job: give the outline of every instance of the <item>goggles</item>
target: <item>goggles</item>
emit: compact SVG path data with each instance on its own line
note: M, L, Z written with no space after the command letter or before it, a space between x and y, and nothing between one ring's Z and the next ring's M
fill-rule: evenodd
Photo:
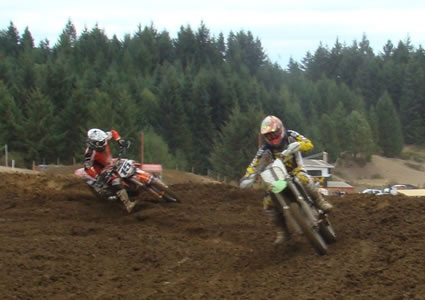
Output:
M266 133L264 136L267 140L273 140L280 137L281 135L281 130L278 130L278 131Z

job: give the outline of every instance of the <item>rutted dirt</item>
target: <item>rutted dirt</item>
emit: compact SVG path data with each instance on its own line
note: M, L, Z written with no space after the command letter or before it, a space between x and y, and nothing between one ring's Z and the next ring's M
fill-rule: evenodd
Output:
M425 198L411 198L400 196L347 195L341 198L329 197L335 207L331 219L338 235L338 242L330 247L329 255L319 257L301 236L296 236L285 245L273 246L274 229L262 210L262 190L242 190L226 184L182 183L170 186L182 199L182 204L157 203L146 196L136 212L129 215L116 204L105 203L97 200L79 180L71 176L14 174L0 174L0 299L425 299Z

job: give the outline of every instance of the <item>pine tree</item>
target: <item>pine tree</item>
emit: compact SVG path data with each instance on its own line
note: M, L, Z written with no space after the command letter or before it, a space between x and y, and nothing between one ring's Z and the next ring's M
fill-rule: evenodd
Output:
M158 35L157 40L157 50L159 57L159 63L162 64L166 62L172 63L175 59L175 49L173 46L173 44L169 34L167 31L163 31Z
M29 31L28 27L26 27L23 34L19 44L23 51L33 50L34 46L34 41L30 31Z
M140 152L140 132L142 128L138 122L139 109L133 98L129 94L126 90L122 90L114 100L114 104L113 104L118 115L119 122L116 126L116 129L121 133L122 137L131 140L133 143L133 147L131 147L130 152L133 156Z
M89 128L87 123L90 118L88 107L89 100L87 90L84 89L81 82L77 82L76 87L73 91L71 96L67 101L64 108L58 112L59 119L58 124L60 135L59 141L56 148L57 153L61 153L60 157L62 161L70 163L72 158L76 158L80 161L82 161L85 147L86 134Z
M35 59L34 42L32 36L27 27L24 32L20 41L20 51L18 55L18 60L17 60L19 80L20 85L19 88L21 92L22 97L24 97L35 88L39 86L39 81L36 63Z
M192 137L191 131L189 130L188 117L185 111L183 101L181 97L181 84L179 80L175 69L169 68L170 69L165 69L161 76L162 80L159 87L159 96L158 94L159 109L158 113L155 117L155 129L166 141L170 148L171 153L175 154L179 149L189 157L191 153Z
M374 148L373 152L375 153L379 153L381 152L377 143L378 143L379 138L379 134L378 119L376 111L375 106L371 106L369 109L369 111L367 113L367 120L371 129L372 134L372 138L374 142Z
M182 160L176 161L173 155L170 153L169 148L165 140L159 135L151 128L147 128L149 129L143 130L144 136L144 163L161 164L166 168L176 168L176 163L179 169L186 169L186 162Z
M7 30L8 31L1 31L0 34L0 53L4 53L6 55L16 58L19 52L20 45L19 44L20 40L19 35L19 33L13 22L10 22L9 26Z
M59 37L58 41L53 49L55 54L63 59L68 59L72 58L73 53L73 49L74 49L77 42L77 32L75 27L71 20L68 20L68 21Z
M118 114L116 107L115 102L109 95L104 92L99 90L95 90L93 97L89 101L87 105L88 113L88 119L87 124L88 128L99 128L104 130L108 130L116 128L121 121Z
M140 98L140 103L138 104L138 108L139 114L136 119L141 126L141 127L145 127L154 125L156 116L160 115L159 108L159 102L158 98L149 88L145 88L141 91Z
M14 99L9 93L5 85L0 80L0 141L0 145L8 144L9 148L15 150L13 151L18 151L19 144L17 142L19 139L19 133L23 132L21 131L22 121L22 113L16 104Z
M243 31L239 31L236 35L232 32L229 34L227 42L226 60L236 69L240 72L244 72L244 70L247 70L247 73L252 75L257 73L261 66L263 66L266 59L267 58L262 47L261 43L259 39L255 39L250 31L246 33Z
M194 33L189 25L185 27L181 26L180 30L177 34L177 38L174 42L175 49L176 53L176 59L180 61L184 69L195 61L196 45L196 38Z
M314 56L309 59L308 65L307 76L314 81L326 76L331 72L330 67L329 60L330 54L328 48L324 46L323 46L321 42L320 44L316 51L315 52Z
M365 161L369 161L371 157L372 153L374 149L374 145L372 133L371 129L366 119L363 115L356 111L352 111L348 117L346 122L347 124L347 139L348 145L347 147L355 160L359 159Z
M338 140L337 126L336 122L325 113L321 117L320 121L321 139L321 143L324 148L323 150L327 152L329 161L332 162L336 161L341 151L340 141Z
M211 145L215 136L216 131L212 119L212 110L211 95L208 86L208 79L205 72L202 69L194 79L193 87L192 104L193 113L191 117L190 127L192 132L193 142L196 146L197 150L193 155L193 162L194 166L200 173L205 174L210 166L208 161L204 159L204 158L209 156L211 149Z
M25 153L25 158L29 163L33 160L40 162L42 160L48 163L49 162L55 161L57 149L56 146L59 133L56 126L57 122L54 112L54 107L50 99L42 94L38 88L31 93L25 105L25 115L22 128L23 130L21 144Z
M214 39L211 37L210 32L202 21L195 35L196 45L196 65L199 67L209 64L211 60L216 61L215 57L217 56Z
M359 50L359 47L357 41L353 41L352 45L349 47L344 47L341 52L341 56L339 78L338 76L339 81L343 82L351 88L353 88L355 80L359 67L362 63L362 56Z
M223 177L225 176L230 179L237 180L244 174L246 169L253 158L258 148L258 143L259 129L261 122L264 117L264 113L252 106L246 113L242 113L236 105L228 121L224 124L214 142L209 160L213 171Z
M336 104L336 106L329 112L329 116L336 125L336 131L337 137L339 141L340 149L341 152L349 151L348 141L347 130L346 118L348 114L341 101Z
M425 131L425 121L422 114L425 110L425 94L424 79L425 81L424 71L421 67L416 59L411 59L407 65L406 74L404 81L403 86L400 104L400 113L405 141L407 144L419 144L425 141L424 135Z
M402 150L403 146L403 137L401 129L401 124L397 113L389 94L385 92L378 101L376 109L377 113L379 133L379 138L378 143L383 152L383 155L389 157L394 157L400 154Z

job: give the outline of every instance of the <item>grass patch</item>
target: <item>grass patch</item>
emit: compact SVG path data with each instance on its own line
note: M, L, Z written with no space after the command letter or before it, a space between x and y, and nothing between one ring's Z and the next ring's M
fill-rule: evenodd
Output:
M424 172L425 170L424 166L422 165L417 164L408 162L405 163L406 166L415 170Z
M371 179L383 179L383 176L381 174L377 173L375 175L374 173L371 177Z
M400 158L406 160L412 160L416 162L421 163L425 162L425 154L424 152L412 151L405 151L400 154Z

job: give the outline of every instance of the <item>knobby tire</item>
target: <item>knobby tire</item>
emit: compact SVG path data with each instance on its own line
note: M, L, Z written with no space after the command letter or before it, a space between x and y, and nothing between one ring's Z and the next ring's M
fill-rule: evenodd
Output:
M306 237L315 250L319 255L323 255L327 254L327 247L325 242L322 238L319 233L315 231L313 227L312 227L304 216L304 214L298 203L294 202L289 203L291 213Z
M319 232L325 241L329 244L336 242L336 234L331 224L328 220L324 220L320 223L319 228Z
M152 188L158 192L163 195L163 199L167 201L168 202L180 202L180 200L175 193L172 192L159 178L155 178L152 182L151 184Z

